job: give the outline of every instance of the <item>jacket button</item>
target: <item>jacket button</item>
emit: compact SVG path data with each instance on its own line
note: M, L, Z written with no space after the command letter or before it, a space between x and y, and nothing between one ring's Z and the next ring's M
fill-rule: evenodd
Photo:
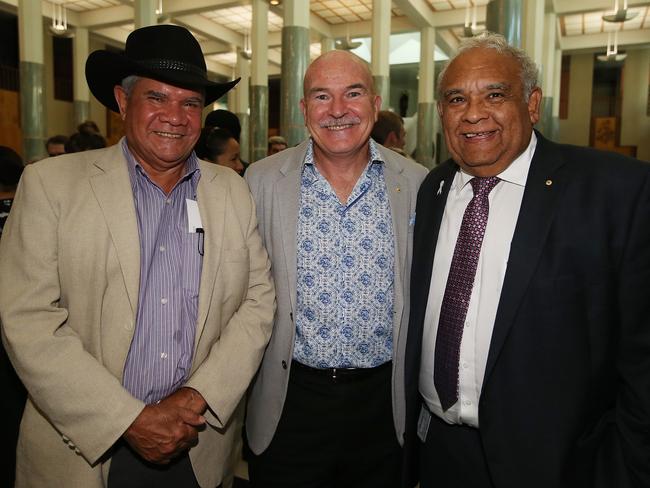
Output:
M282 362L282 368L286 370L287 368L287 363L284 359Z

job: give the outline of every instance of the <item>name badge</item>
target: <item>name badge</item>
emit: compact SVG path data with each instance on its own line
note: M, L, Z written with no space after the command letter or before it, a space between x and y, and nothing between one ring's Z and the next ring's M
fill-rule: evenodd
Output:
M203 227L200 215L197 201L189 199L186 199L186 203L188 222L188 233L195 233L203 231Z
M430 423L431 418L431 414L426 407L422 405L418 421L417 428L417 435L422 443L426 443L426 440Z

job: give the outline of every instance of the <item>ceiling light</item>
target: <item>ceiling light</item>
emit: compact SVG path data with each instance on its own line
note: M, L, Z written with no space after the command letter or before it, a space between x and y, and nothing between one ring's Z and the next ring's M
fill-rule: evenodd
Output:
M627 0L623 0L623 7L619 9L619 4L618 0L615 0L613 13L601 15L603 20L609 22L624 22L633 18L637 16L639 12L629 12L628 9Z

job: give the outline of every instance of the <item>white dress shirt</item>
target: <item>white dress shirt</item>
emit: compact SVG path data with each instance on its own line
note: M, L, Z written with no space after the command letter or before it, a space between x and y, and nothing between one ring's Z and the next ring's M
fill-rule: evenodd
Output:
M469 183L473 176L461 171L456 172L447 199L436 246L424 324L419 390L429 410L450 424L463 424L479 427L478 407L493 328L508 261L510 247L521 205L527 177L537 140L534 132L527 148L498 176L501 180L489 194L489 214L462 337L460 352L459 377L459 401L444 413L434 385L434 352L441 306L454 250L465 210L473 195L472 187Z

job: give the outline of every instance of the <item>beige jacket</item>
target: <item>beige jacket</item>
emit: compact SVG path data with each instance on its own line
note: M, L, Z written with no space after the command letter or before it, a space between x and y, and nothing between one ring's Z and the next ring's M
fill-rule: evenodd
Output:
M0 244L0 315L3 339L13 364L29 392L17 450L17 487L103 487L108 472L109 450L145 406L121 386L124 365L134 331L139 285L139 243L135 209L126 162L119 144L106 149L68 155L35 163L26 168ZM201 162L201 176L198 186L198 202L205 233L205 248L199 298L199 312L191 377L186 385L199 391L210 405L206 417L209 424L190 454L196 477L202 487L218 486L234 438L233 416L241 414L240 401L260 362L271 331L275 300L269 261L258 233L254 204L244 181L228 168Z

